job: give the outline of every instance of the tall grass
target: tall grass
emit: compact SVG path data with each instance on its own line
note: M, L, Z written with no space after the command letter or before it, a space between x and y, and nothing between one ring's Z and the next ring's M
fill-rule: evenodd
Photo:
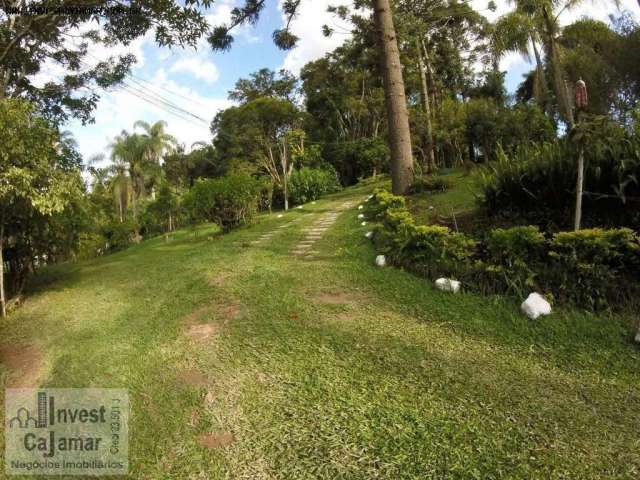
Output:
M552 229L570 227L574 205L577 165L577 146L571 139L564 139L557 142L523 146L510 153L499 150L496 161L489 165L481 176L482 203L489 213L521 217L525 220ZM640 213L638 209L640 202L640 138L620 131L602 133L604 138L591 136L585 144L585 193L583 203L585 226L625 226L637 229L640 225Z

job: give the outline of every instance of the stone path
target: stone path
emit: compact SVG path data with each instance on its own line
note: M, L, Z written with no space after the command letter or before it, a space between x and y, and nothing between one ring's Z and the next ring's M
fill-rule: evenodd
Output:
M303 239L291 250L292 255L309 258L320 253L319 251L311 249L315 243L315 242L321 239L324 233L337 219L341 212L351 207L354 202L350 201L343 204L334 211L324 214L308 228L304 229L305 235Z
M270 240L282 230L291 226L300 221L304 217L300 217L293 220L278 226L275 230L264 232L261 236L256 239L249 242L248 243L253 246L260 246L266 243Z

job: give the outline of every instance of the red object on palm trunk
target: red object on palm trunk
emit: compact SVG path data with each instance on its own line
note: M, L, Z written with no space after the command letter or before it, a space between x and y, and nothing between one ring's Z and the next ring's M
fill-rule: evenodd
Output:
M588 96L587 92L586 83L580 78L576 84L575 93L575 103L577 108L583 109L587 107L588 103Z

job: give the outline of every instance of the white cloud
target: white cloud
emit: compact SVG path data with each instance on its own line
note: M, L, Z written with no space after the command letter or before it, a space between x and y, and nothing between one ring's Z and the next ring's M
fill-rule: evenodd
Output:
M171 67L170 72L186 72L191 74L196 78L204 81L210 84L216 82L219 78L220 74L216 65L212 62L207 60L200 55L196 55L188 58L182 58L174 63Z
M291 32L300 38L298 45L286 55L282 68L297 74L306 63L317 59L341 45L346 39L350 38L349 27L334 15L327 12L328 6L352 5L351 0L314 0L305 2L300 5L298 14L291 24ZM334 34L328 38L323 35L321 27L325 24L335 29ZM279 7L282 12L282 0L280 0ZM287 20L283 14L283 25Z
M108 146L112 139L124 129L131 131L135 122L139 119L152 123L162 119L168 122L167 130L189 148L195 141L211 141L209 124L218 111L232 105L226 98L203 96L192 89L169 79L164 69L158 69L148 83L144 90L156 98L160 97L205 120L202 122L184 113L177 116L167 111L167 106L157 99L155 105L142 98L139 92L128 92L123 89L118 89L103 95L95 112L95 123L84 127L75 122L69 128L76 136L80 152L85 160L98 153L109 153Z

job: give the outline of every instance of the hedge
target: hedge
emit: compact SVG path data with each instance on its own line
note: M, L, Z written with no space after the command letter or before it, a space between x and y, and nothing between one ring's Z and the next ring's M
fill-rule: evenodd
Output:
M447 227L432 225L416 225L402 198L378 189L367 204L366 215L379 223L373 237L379 250L387 255L390 262L431 279L439 277L453 277L462 281L467 289L484 293L506 293L524 296L533 290L553 295L558 302L575 304L590 309L597 309L628 304L640 294L640 237L630 229L588 229L575 232L563 232L547 237L534 225L490 230L484 238L476 239L464 234L453 232Z

